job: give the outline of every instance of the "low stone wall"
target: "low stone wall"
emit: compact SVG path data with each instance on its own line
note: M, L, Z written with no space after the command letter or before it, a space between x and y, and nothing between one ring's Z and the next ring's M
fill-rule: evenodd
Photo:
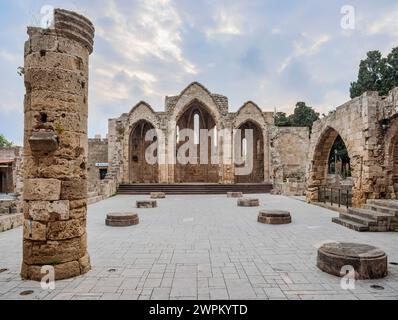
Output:
M0 215L0 233L6 231L22 226L23 222L23 215L22 213L18 213L16 214L12 214Z
M0 214L14 214L18 212L17 200L0 200Z

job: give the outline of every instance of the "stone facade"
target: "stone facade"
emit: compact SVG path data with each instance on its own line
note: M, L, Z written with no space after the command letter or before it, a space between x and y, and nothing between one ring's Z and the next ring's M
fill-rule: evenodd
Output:
M24 107L25 116L24 145L24 187L23 194L24 206L23 259L21 275L24 279L41 280L42 276L41 269L43 265L53 265L56 279L65 279L83 274L90 270L90 260L87 252L86 227L87 199L87 161L88 145L87 132L89 56L93 50L94 27L91 22L84 17L69 11L56 9L54 13L54 28L46 29L28 27L29 40L25 44L25 65L24 69L26 93Z
M236 112L229 112L228 97L212 93L202 85L196 82L191 84L177 96L165 97L165 112L155 112L151 106L144 102L140 102L128 113L123 114L118 118L109 120L108 141L108 158L110 162L110 173L108 177L113 179L113 187L119 183L159 183L208 182L225 184L255 182L271 182L283 185L287 178L295 177L304 183L305 177L306 161L309 137L308 128L279 128L274 125L273 112L263 112L254 102L247 102ZM181 142L176 141L180 131L186 128L193 129L195 116L199 115L200 129L217 130L217 142L212 156L218 159L218 163L181 165L175 160L176 148L180 146ZM244 139L244 129L253 129L254 134L253 145L254 160L252 173L248 175L236 175L238 166L233 164L234 151L231 145L225 142L220 132L226 133L233 137L235 129L242 129L242 139ZM143 140L148 129L156 129L158 150L164 154L165 160L155 165L148 165L144 163L144 151L147 146ZM207 146L210 150L212 141L210 138Z
M21 195L22 191L23 182L22 177L22 147L18 147L14 147L0 148L0 193L8 193L15 194L17 197Z
M353 206L359 206L364 205L367 199L396 198L398 194L398 98L398 88L394 88L386 97L379 96L377 92L368 92L359 97L354 99L339 107L328 116L314 123L309 150L309 159L307 171L307 198L311 201L318 201L318 187L328 185L333 181L328 174L327 168L330 151L334 142L339 135L347 147L352 174L352 179L347 182L352 184ZM334 181L333 186L342 186L341 181Z
M101 137L96 138L88 140L88 193L98 193L101 189L101 183L105 178L108 172L108 139L101 139Z

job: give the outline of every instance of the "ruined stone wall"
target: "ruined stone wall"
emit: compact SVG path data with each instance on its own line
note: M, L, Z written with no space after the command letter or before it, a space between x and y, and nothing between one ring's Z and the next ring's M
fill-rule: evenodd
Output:
M305 127L278 127L274 126L270 128L271 179L276 193L302 195L305 190L305 183L306 169L308 161L309 143L309 128Z
M330 150L337 136L340 135L346 145L350 159L350 163L352 171L353 193L353 205L358 206L362 204L369 198L377 197L378 192L374 187L374 182L377 177L382 176L383 169L376 164L375 158L373 152L378 146L377 138L379 129L378 118L380 98L377 93L372 92L368 92L359 97L354 99L339 107L328 116L314 123L311 139L309 157L307 193L307 198L312 201L317 201L317 186L327 185L328 181L327 167Z
M108 166L98 166L95 164L104 164L108 163L108 139L89 139L88 142L88 192L91 193L95 192L99 194L101 181L100 176L100 169L108 169Z
M54 267L56 279L65 279L83 274L90 270L90 262L87 250L86 218L87 212L87 160L88 146L87 131L89 56L93 49L94 28L89 20L73 12L56 9L54 15L54 29L28 28L29 39L25 44L25 64L24 68L26 93L24 106L25 118L24 145L24 188L23 192L24 204L23 259L21 275L25 279L42 280L41 267L46 264Z
M131 183L131 159L130 147L132 130L137 123L145 121L151 124L159 134L159 146L165 145L165 153L168 164L159 164L158 181L162 183L170 183L181 182L179 178L176 179L176 169L180 170L174 164L176 129L177 123L193 105L197 105L203 108L203 112L213 119L218 130L226 130L232 136L233 131L249 123L254 125L259 129L262 136L263 145L256 148L262 152L257 155L257 161L262 163L263 169L259 168L260 164L256 163L256 170L261 176L261 181L283 184L288 178L296 183L292 188L302 191L305 178L309 141L309 133L307 128L279 128L274 125L273 112L263 112L254 102L247 102L236 112L228 112L228 100L225 96L211 93L199 83L191 83L179 96L166 97L165 104L165 112L155 112L146 102L140 102L127 114L122 114L118 119L109 119L109 130L108 134L109 142L108 158L111 165L110 171L116 185L120 183ZM218 152L218 181L222 183L235 183L240 180L235 177L235 166L232 161L233 153L233 148L224 143L219 135ZM254 181L258 182L257 176ZM257 140L261 140L259 135Z

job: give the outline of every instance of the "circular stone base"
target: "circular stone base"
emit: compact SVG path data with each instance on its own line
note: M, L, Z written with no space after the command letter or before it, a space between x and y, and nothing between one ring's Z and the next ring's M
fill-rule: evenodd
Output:
M166 198L166 194L163 192L153 192L150 194L150 198L153 199L164 199Z
M378 279L386 276L388 272L387 267L387 257L384 251L370 245L353 243L337 242L331 242L333 243L328 243L319 248L318 253L317 264L318 268L327 273L341 277L346 275L345 270L341 271L344 266L352 266L355 271L355 278L360 280L371 279Z
M257 207L261 204L259 204L259 199L255 199L243 198L242 199L238 199L238 206L243 207Z
M157 202L152 200L146 200L144 201L137 201L136 203L136 207L139 208L156 208L157 206Z
M139 218L137 214L133 213L110 213L109 215L108 213L106 220L106 224L107 226L118 227L122 227L135 225L139 224Z
M260 211L258 218L258 222L266 224L271 224L275 225L282 224L290 224L292 221L290 212L277 210L262 210L264 211Z
M243 193L241 192L228 192L227 195L228 198L241 198L243 197Z

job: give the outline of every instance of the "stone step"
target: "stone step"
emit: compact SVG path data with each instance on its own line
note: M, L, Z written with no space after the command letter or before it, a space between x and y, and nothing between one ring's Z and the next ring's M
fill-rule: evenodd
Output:
M384 214L389 214L398 217L398 207L397 209L395 208L387 207L374 204L367 204L364 206L364 210L365 209L378 212Z
M361 232L369 231L369 227L365 225L348 220L342 219L337 217L332 219L332 222L343 226L356 231Z
M381 213L371 210L356 208L349 208L348 211L349 214L354 215L360 216L365 218L373 220L378 222L385 221L391 221L391 220L393 216L388 214Z
M398 209L398 200L394 200L376 199L368 199L367 202L367 204L371 204L394 209Z
M344 220L347 220L364 225L370 227L368 226L373 226L377 225L377 221L375 220L364 217L357 215L345 213L340 213L340 215L339 217Z

